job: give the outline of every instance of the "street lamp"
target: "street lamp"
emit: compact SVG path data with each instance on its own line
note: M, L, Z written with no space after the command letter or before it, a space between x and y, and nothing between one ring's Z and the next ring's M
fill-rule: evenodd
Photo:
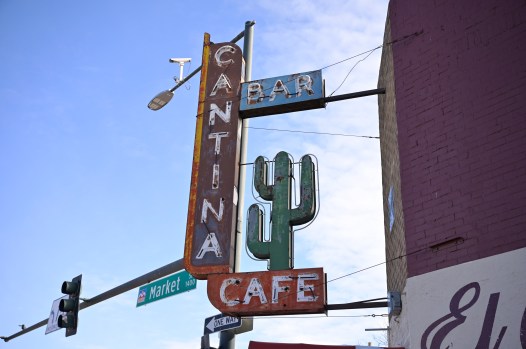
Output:
M149 102L148 107L150 109L155 111L160 109L170 101L173 96L173 91L171 90L165 90L167 91L163 91L158 94Z
M179 63L180 67L180 72L179 79L175 78L177 84L172 88L168 90L163 91L156 95L148 104L148 108L155 111L160 109L166 105L173 97L173 91L180 85L183 80L183 67L186 62L190 62L192 58L172 58L168 60L171 63Z

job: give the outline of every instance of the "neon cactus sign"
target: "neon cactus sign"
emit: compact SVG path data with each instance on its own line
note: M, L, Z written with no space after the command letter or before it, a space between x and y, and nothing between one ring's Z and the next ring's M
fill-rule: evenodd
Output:
M297 208L291 208L291 202L293 169L289 154L282 151L275 156L274 184L267 184L268 172L268 164L262 156L257 157L255 164L254 187L262 199L272 202L271 225L271 241L264 241L264 234L262 220L263 213L257 204L251 205L249 209L247 232L247 245L249 250L256 258L269 260L269 270L283 270L293 268L293 231L291 227L307 223L313 219L316 211L315 167L310 156L306 155L301 158L300 203Z

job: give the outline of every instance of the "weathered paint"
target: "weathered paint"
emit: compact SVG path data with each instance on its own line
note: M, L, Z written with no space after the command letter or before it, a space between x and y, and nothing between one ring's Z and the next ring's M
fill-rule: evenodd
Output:
M315 169L313 161L309 155L303 156L301 160L300 189L300 203L298 207L291 208L291 194L293 172L292 164L287 152L279 152L275 158L273 185L267 183L268 173L268 164L261 155L255 161L254 187L262 199L272 201L271 215L271 241L265 241L262 221L263 213L257 204L251 205L249 209L247 228L247 246L249 250L256 258L269 260L269 270L283 270L293 268L294 251L292 227L298 225L307 223L313 219L316 211Z
M239 87L241 83L243 63L241 50L237 45L230 43L211 44L209 35L205 33L197 119L186 235L184 260L186 270L198 279L206 279L208 274L221 273L228 273L233 271L234 256L238 169L239 163L239 100Z
M325 93L321 70L269 78L243 83L241 89L241 98L240 113L241 117L245 118L299 111L318 108L322 108L326 105L324 101Z
M409 348L429 349L440 348L490 348L495 349L526 348L526 299L525 295L526 285L526 248L516 250L438 270L407 279L407 284L402 293L402 314L396 317L398 321L391 321L390 326L395 326L397 336L392 338L394 342L402 344ZM408 330L402 338L400 329L404 327Z
M324 313L326 308L326 283L323 268L310 268L289 270L209 275L207 285L208 296L212 304L223 313L235 316L245 316L291 314L307 314Z

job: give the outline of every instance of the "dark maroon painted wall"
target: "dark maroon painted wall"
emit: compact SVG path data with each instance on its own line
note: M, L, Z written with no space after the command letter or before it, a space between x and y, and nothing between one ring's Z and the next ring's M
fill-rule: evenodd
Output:
M418 252L408 256L408 277L465 262L505 252L526 246L526 1L522 0L412 0L391 0L389 11L392 41L418 31L423 33L392 44L393 54L403 205L405 221L407 253ZM463 244L434 250L431 246L459 237L464 239Z

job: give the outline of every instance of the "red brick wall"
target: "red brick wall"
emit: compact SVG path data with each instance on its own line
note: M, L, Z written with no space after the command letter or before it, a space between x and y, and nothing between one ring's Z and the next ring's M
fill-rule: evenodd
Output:
M408 272L409 277L465 262L501 253L526 246L526 2L522 0L444 0L428 1L391 0L389 12L392 41L418 31L422 34L407 38L392 45L393 56L400 165L401 191L405 225ZM439 246L450 240L452 245Z

